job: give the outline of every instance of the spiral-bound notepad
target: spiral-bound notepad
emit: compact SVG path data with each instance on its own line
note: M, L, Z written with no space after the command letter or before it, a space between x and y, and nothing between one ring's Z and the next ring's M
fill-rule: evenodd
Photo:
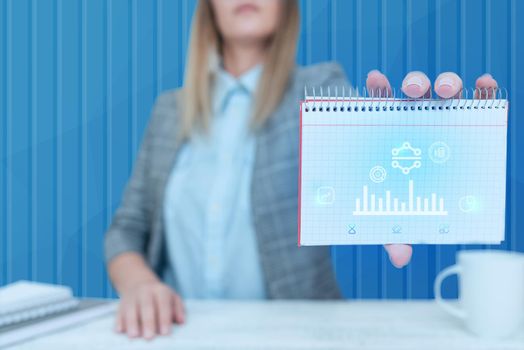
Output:
M299 245L310 245L412 243L444 244L461 243L499 243L504 240L506 173L507 117L508 102L498 94L491 99L424 100L324 97L306 97L300 107Z

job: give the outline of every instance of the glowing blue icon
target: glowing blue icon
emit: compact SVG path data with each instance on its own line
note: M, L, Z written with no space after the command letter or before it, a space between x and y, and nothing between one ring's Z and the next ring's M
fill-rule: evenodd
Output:
M450 232L450 228L448 224L441 224L439 227L439 233L442 234L448 234Z
M380 166L374 166L370 171L369 176L372 181L376 183L380 183L384 181L386 179L387 173L384 167Z
M445 163L450 157L450 150L449 146L445 143L441 141L440 141L433 143L429 148L428 153L430 158L434 163L441 164Z
M474 212L478 210L480 205L476 197L471 195L468 195L461 197L459 201L459 207L461 211L465 213L469 213Z
M356 225L349 225L348 232L348 234L354 234L358 233L356 231Z
M317 189L317 202L320 204L324 205L328 205L333 203L335 199L335 191L333 187L329 186L322 186Z
M402 233L402 227L398 225L394 225L392 228L392 233L394 234L398 234Z
M402 145L401 147L392 149L392 160L391 167L400 169L407 176L413 168L420 168L422 164L421 161L421 156L422 152L421 149L412 147L410 143L406 141Z

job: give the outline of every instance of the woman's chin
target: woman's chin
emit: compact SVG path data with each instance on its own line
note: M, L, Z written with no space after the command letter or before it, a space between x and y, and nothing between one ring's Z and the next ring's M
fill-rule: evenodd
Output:
M270 37L270 34L264 32L256 31L240 31L231 36L228 37L228 42L232 43L241 44L248 46L254 43L259 43L266 40Z

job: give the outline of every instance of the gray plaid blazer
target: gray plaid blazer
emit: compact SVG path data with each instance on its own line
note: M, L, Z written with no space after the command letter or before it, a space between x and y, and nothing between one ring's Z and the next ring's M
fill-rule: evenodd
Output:
M257 144L251 191L253 222L257 238L260 257L265 279L267 293L270 298L339 298L339 292L332 266L328 247L297 247L298 170L299 162L299 101L304 97L304 86L314 86L347 85L346 78L340 66L334 63L325 63L307 67L295 67L286 92L281 102L266 123L257 130L256 140ZM105 237L106 263L121 253L133 251L142 254L153 269L160 275L164 273L168 261L166 256L163 208L165 187L175 161L180 143L176 138L178 125L177 91L168 91L159 96L156 102L130 179L125 190L122 202L115 214Z

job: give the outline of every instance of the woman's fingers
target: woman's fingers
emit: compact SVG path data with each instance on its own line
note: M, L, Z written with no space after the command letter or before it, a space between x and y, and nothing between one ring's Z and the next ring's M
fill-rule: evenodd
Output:
M423 72L414 71L407 74L402 83L402 90L407 97L414 98L431 98L431 83L429 79ZM439 75L435 81L435 91L438 96L445 99L452 98L462 98L463 81L455 72L444 72ZM377 70L373 70L368 73L366 82L366 86L370 96L385 96L384 91L389 97L391 94L391 86L386 76ZM497 81L489 74L485 74L477 79L476 83L475 98L479 98L484 99L489 98L493 98L498 87Z
M366 87L368 92L368 96L379 97L387 97L391 96L391 86L386 76L377 70L371 70L368 74L366 81Z
M172 312L173 305L172 298L172 293L169 289L165 288L161 288L156 291L156 295L155 299L158 318L159 334L166 335L170 333L172 326L173 321Z
M174 293L172 296L173 310L172 308L173 313L173 317L174 321L178 324L183 324L185 321L185 311L184 306L182 300L178 294Z
M431 83L428 77L423 73L418 71L414 71L407 74L402 83L402 90L407 97L415 98L419 98L424 97L428 98L431 97Z
M490 74L486 73L477 79L476 82L475 98L480 98L484 99L489 98L493 98L494 94L495 94L498 87L498 83Z
M391 262L396 268L401 268L408 264L411 259L412 253L412 248L410 245L400 244L391 244L383 246L388 253Z
M141 332L142 336L146 339L152 339L157 332L156 319L156 313L155 304L152 293L142 293L139 297L139 307L141 328Z
M124 313L123 318L125 331L130 338L134 338L139 336L138 308L137 304L133 302L134 303L124 304L123 307L123 311Z
M462 80L456 73L450 72L446 72L440 74L435 81L435 90L436 94L442 98L446 99L453 98L460 98L462 90L463 85Z
M119 333L123 333L124 332L124 328L123 313L122 303L120 303L118 309L117 314L115 320L115 332Z
M154 283L148 283L123 293L116 319L115 326L115 331L125 333L131 338L140 337L147 339L151 339L158 335L166 335L170 333L172 328L173 322L180 323L184 323L184 310L181 298L171 289L166 284L156 282Z

